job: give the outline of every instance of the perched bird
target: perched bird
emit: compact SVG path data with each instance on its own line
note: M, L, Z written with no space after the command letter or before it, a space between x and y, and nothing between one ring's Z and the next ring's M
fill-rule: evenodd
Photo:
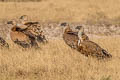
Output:
M11 30L10 35L12 41L17 44L23 47L24 48L38 47L38 46L35 39L29 35L27 35L20 31L19 28L18 29L15 25Z
M7 22L9 23L7 24L12 24L12 26L16 26L16 30L18 28L20 29L18 30L26 35L31 37L35 39L37 43L46 43L47 41L47 40L40 25L39 22L32 22L28 21L28 16L26 15L24 15L19 18L20 23L16 23L16 21L15 20Z
M9 48L9 44L1 37L0 38L0 47L1 49L6 48L8 49Z
M69 25L66 24L68 23L63 23L60 25L65 27L64 28L63 38L66 44L70 46L70 47L75 49L79 51L80 53L85 55L86 56L92 56L98 58L96 59L100 59L111 58L113 56L107 52L107 51L102 48L97 44L96 43L89 40L89 38L85 33L82 26L81 28L80 28L78 32L76 32L72 31L72 30ZM76 30L78 28L77 26ZM78 44L79 42L79 46Z
M86 56L91 56L95 57L99 59L107 58L111 58L113 56L107 52L107 51L102 48L97 44L93 42L88 40L89 41L85 41L81 42L79 46L78 47L78 51Z
M82 33L84 32L81 30L79 31L81 32L79 35L78 33L80 41L80 42L78 46L78 50L77 48L78 51L86 56L91 56L95 57L99 59L110 58L113 56L107 52L107 51L102 48L97 44L95 42L88 40L90 39L84 40L84 37L83 36L85 35L81 34Z
M79 40L77 33L72 31L72 30L69 25L66 24L68 23L63 23L60 25L64 27L63 38L63 39L67 45L74 49L77 49L78 40Z
M10 34L11 40L15 43L19 45L24 48L27 48L36 47L37 49L38 45L36 41L35 38L30 35L26 35L23 31L24 31L28 28L21 28L21 26L17 26L15 21L9 21L8 24L12 24L12 26Z
M23 32L27 35L30 35L36 39L36 42L37 40L39 44L39 42L42 43L40 42L45 43L47 42L47 40L42 29L40 24L38 23L40 22L29 22L28 20L28 16L26 15L24 15L20 17L20 20L23 25L27 26L27 30L26 28Z

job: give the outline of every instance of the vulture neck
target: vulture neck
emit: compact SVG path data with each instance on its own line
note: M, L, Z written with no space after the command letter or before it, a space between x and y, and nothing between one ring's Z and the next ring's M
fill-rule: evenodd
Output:
M67 27L66 28L64 32L65 33L72 32L72 30L69 26Z
M12 27L11 31L15 32L16 31L20 31L20 28L16 26Z
M16 26L15 26L13 27L12 27L11 31L16 31Z

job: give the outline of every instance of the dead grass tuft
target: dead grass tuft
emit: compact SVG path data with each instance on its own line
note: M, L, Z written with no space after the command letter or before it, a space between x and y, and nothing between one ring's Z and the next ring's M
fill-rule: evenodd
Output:
M84 56L75 50L72 49L65 44L63 40L59 40L49 41L49 43L45 45L41 45L41 49L37 50L31 49L32 50L22 51L21 49L17 48L12 43L10 44L14 46L9 50L6 50L0 51L0 79L5 80L25 80L33 80L40 79L44 80L48 79L55 80L53 79L60 80L70 80L68 79L75 80L116 80L120 79L119 73L120 67L117 65L119 65L120 57L118 53L120 52L119 47L120 49L120 38L115 37L115 38L110 37L106 37L106 38L97 39L93 38L90 38L94 41L99 44L104 48L110 52L113 56L113 57L111 60L107 61L97 61L96 59L92 58L88 58Z

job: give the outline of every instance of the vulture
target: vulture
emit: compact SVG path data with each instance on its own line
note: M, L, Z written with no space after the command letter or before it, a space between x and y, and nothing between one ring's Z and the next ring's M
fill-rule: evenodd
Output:
M69 25L66 24L68 23L63 23L60 25L64 27L63 38L63 39L67 45L74 49L77 49L78 42L79 38L78 37L77 32L73 32Z
M11 33L9 34L11 34L11 38L13 38L12 35L16 35L16 34L20 36L20 35L24 35L25 38L26 36L27 41L25 40L26 41L21 41L17 40L18 43L17 44L23 45L24 44L27 46L25 47L30 47L30 43L31 44L37 45L39 42L43 42L43 43L47 42L45 35L44 36L42 29L41 31L41 27L40 27L38 22L28 22L27 20L27 16L25 15L22 16L18 19L22 22L20 23L16 23L16 21L15 20L7 22L9 23L7 24L12 24L12 26L15 26L11 29ZM27 42L28 40L29 44L25 42ZM16 44L16 41L15 42Z
M80 42L80 45L79 45L77 50L82 54L84 54L86 56L91 56L95 57L99 59L111 58L113 56L104 49L99 46L99 45L92 41L88 40L89 41L84 41Z
M27 35L22 32L22 29L18 28L20 27L14 26L13 26L10 33L11 40L16 44L17 44L24 48L29 48L33 47L37 48L38 46L36 42L35 38L30 35Z
M36 39L36 41L42 43L40 42L46 43L47 41L47 40L44 34L43 35L43 30L42 30L40 25L39 22L29 22L28 20L28 16L26 15L24 15L19 18L22 24L26 26L27 26L27 30L26 28L23 32L27 35L30 35Z
M65 27L66 28L64 28L63 39L67 45L74 49L75 49L81 53L82 54L88 57L88 56L97 57L95 58L100 59L111 58L112 56L112 55L106 51L106 50L102 48L97 44L94 42L89 40L89 38L85 33L83 29L83 27L82 27L79 29L78 30L80 31L76 32L72 31L73 30L69 28L71 27L67 25L66 27L66 24L67 23L63 23L60 25ZM78 27L75 28L77 29Z
M105 50L106 49L101 48L98 44L94 42L89 40L89 39L85 37L85 32L84 34L83 30L80 29L78 33L79 39L80 41L77 49L80 53L85 55L86 56L92 56L98 58L96 59L100 59L111 58L113 56ZM86 36L87 36L87 35L86 34ZM86 38L86 39L85 40L85 38Z

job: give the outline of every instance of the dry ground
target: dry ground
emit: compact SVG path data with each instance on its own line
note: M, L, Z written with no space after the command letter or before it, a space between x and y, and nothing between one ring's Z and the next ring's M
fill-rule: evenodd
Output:
M43 0L40 2L21 2L20 3L14 2L4 2L6 3L0 2L0 19L1 21L5 20L4 21L15 18L15 17L19 17L21 15L25 14L29 16L33 20L44 21L42 22L51 21L56 21L54 22L61 21L79 22L91 21L91 19L94 23L100 20L108 20L110 19L115 20L115 23L119 23L120 15L120 11L119 13L120 5L119 7L120 1L120 0Z
M59 40L49 41L49 43L45 45L41 45L41 49L35 50L34 49L26 51L22 51L20 48L16 48L16 45L14 45L10 42L8 43L11 43L11 49L9 50L2 50L0 53L0 80L119 80L120 78L120 66L119 68L120 62L119 64L120 60L120 38L116 37L105 37L103 38L91 38L91 40L92 40L99 44L104 48L110 52L113 56L113 58L109 60L103 61L97 61L97 60L92 58L88 58L84 56L78 52L70 48L65 44L63 40Z
M70 48L65 44L63 40L50 40L48 44L44 45L41 45L41 49L35 50L34 49L22 51L17 45L13 45L12 41L8 41L10 44L10 50L0 50L0 80L120 80L120 66L119 68L120 62L120 36L112 37L114 36L107 37L103 37L99 36L101 37L91 37L91 40L95 41L97 43L108 51L113 55L112 59L108 61L96 61L98 60L92 58L88 58L82 55L78 52L77 51ZM120 6L120 0L43 0L40 2L26 2L28 3L6 2L7 3L0 2L0 22L2 23L12 19L18 18L20 16L25 14L29 16L31 20L43 22L60 22L58 21L76 22L94 24L101 22L107 23L118 24L120 23L120 10L119 12ZM2 34L6 35L5 30L8 34L8 27L3 26L5 25L0 25L0 35Z

